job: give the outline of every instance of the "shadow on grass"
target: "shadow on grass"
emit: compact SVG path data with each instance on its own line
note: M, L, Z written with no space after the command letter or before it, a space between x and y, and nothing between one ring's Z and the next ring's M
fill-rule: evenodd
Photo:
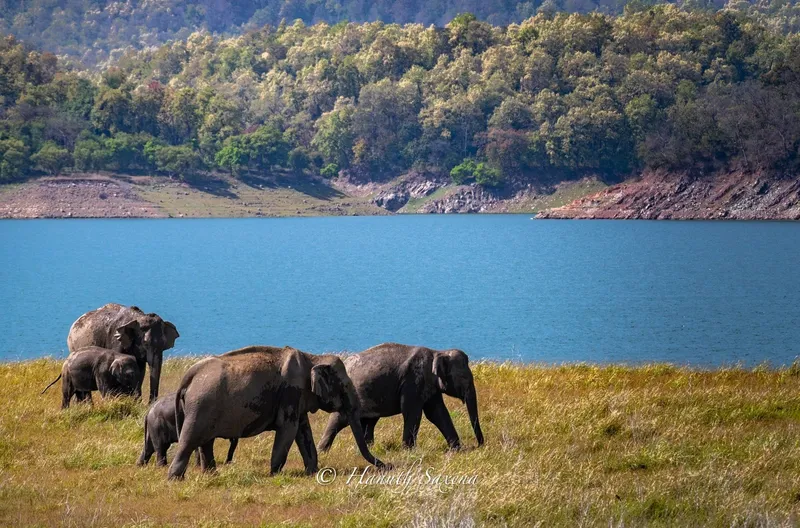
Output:
M266 176L251 173L239 175L238 179L243 183L254 188L267 188L271 189L286 188L290 188L315 199L327 201L332 199L345 197L346 195L325 183L317 182L304 175L298 175L282 174Z
M197 177L187 178L185 181L190 187L198 191L214 195L218 197L232 199L237 199L240 197L231 190L231 185L229 181L223 179L207 176L205 177Z
M72 403L68 409L61 411L54 417L57 421L64 422L71 425L84 422L91 423L98 423L124 420L132 417L139 419L144 415L146 408L141 402L131 397L113 397L101 399L97 392L93 396L94 403Z

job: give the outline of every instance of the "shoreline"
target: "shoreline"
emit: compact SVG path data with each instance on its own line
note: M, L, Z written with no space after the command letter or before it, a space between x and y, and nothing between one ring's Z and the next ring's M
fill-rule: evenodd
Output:
M539 188L522 186L515 190L489 191L475 185L455 185L451 182L419 174L407 174L382 184L357 185L345 180L326 180L309 176L290 181L265 178L258 183L248 184L223 175L202 183L192 184L163 177L122 175L103 173L38 178L24 182L0 186L0 219L190 218L283 218L449 214L523 214L535 219L637 220L696 220L800 221L800 180L754 174L730 173L704 178L683 174L648 172L610 186L591 176Z
M796 357L791 363L773 364L768 360L753 364L735 363L731 364L709 365L687 364L657 361L627 362L603 362L581 361L553 363L507 359L495 359L479 358L470 360L470 365L491 368L554 370L573 369L589 369L629 371L652 370L667 372L680 371L709 374L710 373L731 372L750 373L767 372L774 373L789 372L800 376L800 357ZM38 363L61 363L66 359L66 355L60 358L51 355L34 358L16 359L7 359L0 357L0 366L5 367L21 366ZM202 359L219 355L229 351L225 351L217 354L204 353L200 354L180 354L164 358L164 364L170 361L173 365L188 366ZM361 351L345 352L326 351L312 354L331 354L344 357L356 354Z

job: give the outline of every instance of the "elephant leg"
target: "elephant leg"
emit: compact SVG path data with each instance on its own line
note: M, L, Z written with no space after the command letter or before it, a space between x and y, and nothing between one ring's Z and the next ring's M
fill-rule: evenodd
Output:
M146 429L145 434L144 444L142 452L136 464L142 466L147 465L155 450L154 446L149 434Z
M313 436L307 414L302 414L300 418L297 432L295 440L302 457L304 463L306 474L311 475L318 471L318 460L317 451L313 440Z
M146 360L137 360L137 366L139 370L139 377L137 382L137 386L134 394L135 398L140 399L142 398L142 391L143 381L145 376Z
M271 458L271 474L275 474L281 471L286 461L289 450L297 435L299 425L297 421L285 423L281 428L276 431L274 443Z
M65 409L69 407L72 397L75 393L69 376L62 376L62 404L61 408Z
M380 417L375 418L362 418L361 421L362 427L364 430L364 437L367 444L370 445L374 444L374 430L377 423Z
M200 448L195 449L195 465L199 468L201 468L203 464L202 463L202 453Z
M156 465L160 467L167 466L167 448L161 448L156 453Z
M348 425L348 420L346 415L342 413L337 412L331 414L322 438L318 447L319 451L325 452L329 450L337 434Z
M404 448L409 449L413 448L416 444L416 440L419 429L422 416L422 408L416 400L416 395L413 397L404 397L401 401L401 411L404 419L403 442Z
M231 463L233 459L234 453L238 445L238 438L232 438L234 439L230 439L230 444L225 464L229 464Z
M93 404L92 396L90 391L75 391L76 401L81 402L85 402L89 404Z
M205 443L200 447L201 461L201 470L205 472L212 472L216 469L216 465L213 452L214 440L212 439Z
M203 439L193 417L184 421L180 436L178 443L178 447L173 461L170 466L168 474L168 479L183 479L192 453L203 443L208 440Z
M444 402L441 394L436 394L427 402L423 408L426 418L434 424L443 435L451 449L460 449L460 440L449 413Z

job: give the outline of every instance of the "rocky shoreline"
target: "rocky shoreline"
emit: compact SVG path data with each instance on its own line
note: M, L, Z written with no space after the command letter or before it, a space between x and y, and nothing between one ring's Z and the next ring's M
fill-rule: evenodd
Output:
M594 194L584 197L564 206L540 212L536 218L553 219L673 219L696 220L725 219L738 220L800 220L800 178L734 172L713 176L652 172L644 174L638 179L621 183Z
M332 181L318 179L289 183L276 181L249 185L232 179L221 179L200 187L163 178L90 174L45 178L0 188L0 218L123 218L326 216L398 214L511 213L529 213L540 219L695 219L800 220L800 178L733 172L715 176L650 172L610 187L593 178L564 182L551 186L536 187L529 184L517 184L501 190L487 189L477 185L453 185L446 176L412 172L382 184L372 182L361 184L342 177Z

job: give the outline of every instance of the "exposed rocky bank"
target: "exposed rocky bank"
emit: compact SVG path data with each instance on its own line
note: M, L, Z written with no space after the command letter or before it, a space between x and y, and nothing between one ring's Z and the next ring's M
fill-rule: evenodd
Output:
M594 194L586 196L564 206L543 211L536 218L565 219L727 219L750 220L800 220L800 180L799 176L783 177L735 172L711 176L653 172L643 174L641 178L615 185Z
M158 206L142 199L136 192L133 184L114 179L65 179L47 178L0 190L0 218L134 218L167 216Z
M310 178L306 180L261 180L247 183L224 177L196 186L164 178L116 176L107 174L90 174L40 179L9 186L0 186L0 218L116 218L309 216L435 213L530 213L539 218L625 219L763 219L800 220L800 178L738 173L729 173L713 176L652 172L610 187L593 177L546 186L518 183L502 189L489 189L476 185L453 185L446 176L411 172L386 183L360 183L341 177L333 181Z

